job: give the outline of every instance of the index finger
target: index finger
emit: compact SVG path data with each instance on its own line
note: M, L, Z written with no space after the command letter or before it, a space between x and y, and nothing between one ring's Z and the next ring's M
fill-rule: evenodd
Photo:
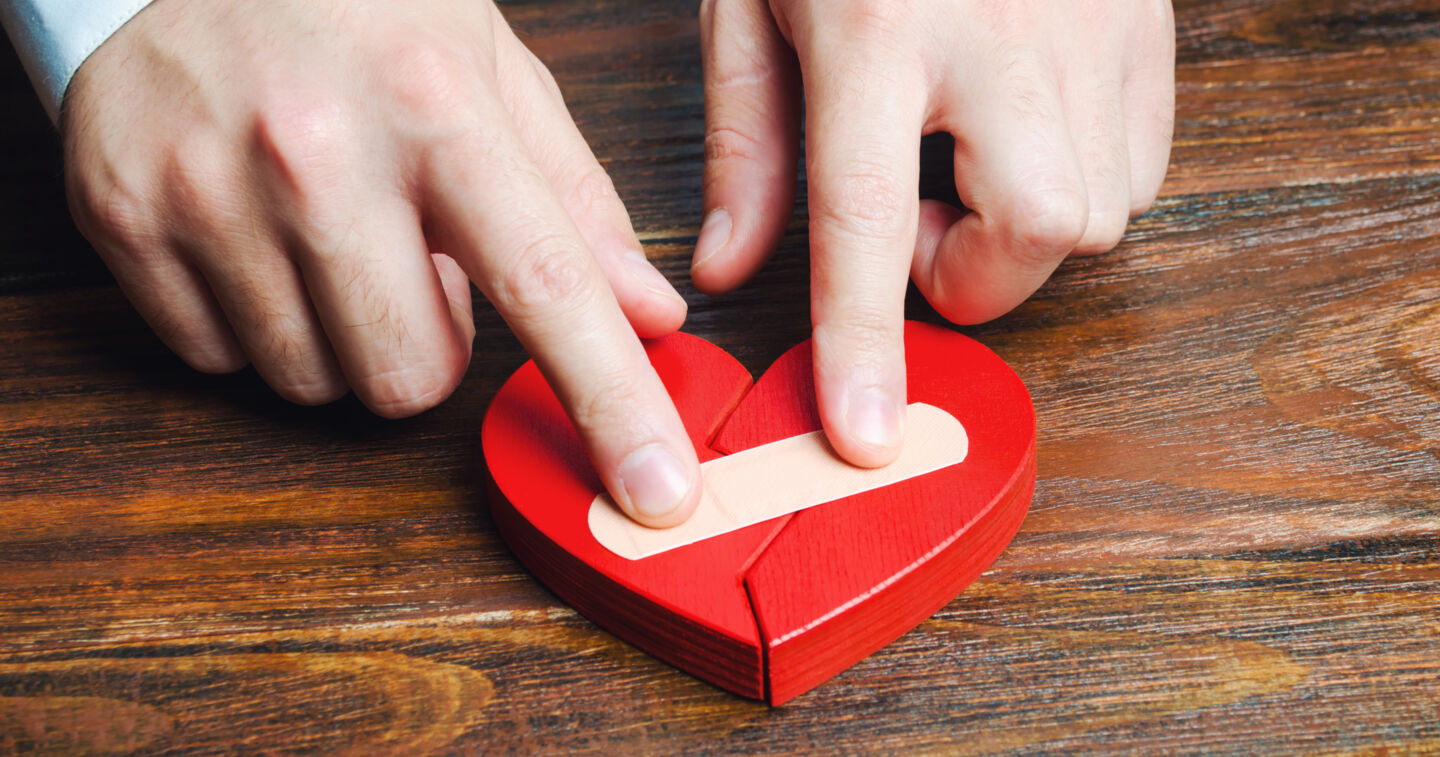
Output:
M906 387L903 337L904 299L918 221L919 146L924 112L923 73L904 55L887 46L866 40L828 39L817 33L800 51L805 87L807 122L806 152L810 219L811 285L815 382L821 418L832 446L851 463L867 466L886 465L898 455L902 437Z
M486 91L480 98L479 128L470 129L433 150L424 174L425 200L441 243L491 301L536 362L571 417L607 490L627 514L645 525L661 527L682 523L699 503L699 461L672 402L620 308L597 261L514 128L497 95Z

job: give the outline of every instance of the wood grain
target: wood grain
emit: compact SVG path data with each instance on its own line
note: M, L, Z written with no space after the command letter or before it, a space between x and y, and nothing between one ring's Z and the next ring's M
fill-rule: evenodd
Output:
M1069 261L1034 299L1002 320L965 330L1005 357L1030 387L1038 414L1038 482L1032 513L995 568L931 620L828 684L775 711L721 693L632 650L564 608L516 565L485 516L478 425L488 400L525 355L488 308L477 308L477 356L461 389L438 410L400 423L371 418L353 399L312 410L277 401L250 371L221 378L193 375L146 332L66 218L55 137L8 50L0 64L0 577L0 752L93 753L602 751L623 752L771 751L1440 753L1440 243L1440 4L1431 0L1180 0L1176 149L1162 199L1113 254ZM721 345L755 374L807 334L804 206L771 263L741 292L715 299L695 294L684 271L699 221L703 118L693 2L537 0L504 6L526 40L552 65L581 126L614 178L652 255L692 304L687 329ZM945 194L945 145L931 143L924 159L926 192ZM936 320L919 296L910 297L911 318Z

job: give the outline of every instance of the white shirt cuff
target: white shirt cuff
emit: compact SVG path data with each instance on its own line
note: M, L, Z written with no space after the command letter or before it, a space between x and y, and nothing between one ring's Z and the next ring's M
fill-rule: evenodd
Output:
M52 121L58 121L60 106L71 78L88 56L127 21L149 4L152 0L0 0L0 19Z

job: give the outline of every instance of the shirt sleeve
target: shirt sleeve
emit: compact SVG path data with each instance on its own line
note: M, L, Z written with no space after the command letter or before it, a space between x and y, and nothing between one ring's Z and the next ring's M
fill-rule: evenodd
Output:
M0 19L52 121L58 121L60 106L71 78L88 56L127 21L149 4L152 0L0 0Z

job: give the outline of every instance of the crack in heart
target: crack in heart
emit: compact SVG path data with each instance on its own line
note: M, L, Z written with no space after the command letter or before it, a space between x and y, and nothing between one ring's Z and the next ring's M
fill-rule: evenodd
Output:
M589 530L587 511L602 488L569 421L532 362L521 368L498 392L481 431L492 475L492 512L503 537L527 568L577 611L656 657L735 693L780 704L838 673L935 613L992 563L1018 530L1034 488L1034 412L1023 385L1003 361L975 341L938 327L911 323L906 326L908 389L911 399L936 405L960 420L974 445L966 462L638 560L627 560L608 551ZM675 401L703 461L820 429L808 342L779 358L756 382L726 352L696 337L679 334L646 343L652 363Z

